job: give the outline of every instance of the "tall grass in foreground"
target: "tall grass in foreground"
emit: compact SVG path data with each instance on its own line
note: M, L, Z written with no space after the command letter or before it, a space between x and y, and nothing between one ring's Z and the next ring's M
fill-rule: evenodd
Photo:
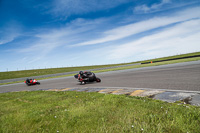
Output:
M132 97L124 95L117 95L93 93L81 92L54 92L34 91L32 92L24 92L2 93L0 95L0 132L5 133L12 133L21 132L25 133L34 132L68 133L75 132L113 132L111 133L132 132L158 133L165 132L172 132L176 133L183 132L187 132L196 133L200 131L200 107L185 105L172 104L146 98Z

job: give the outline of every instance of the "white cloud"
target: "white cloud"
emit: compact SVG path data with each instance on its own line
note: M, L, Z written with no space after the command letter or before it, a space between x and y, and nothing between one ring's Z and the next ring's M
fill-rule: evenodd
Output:
M133 9L133 12L137 14L150 13L161 11L163 11L171 9L175 9L181 7L192 5L194 5L194 6L199 4L199 0L194 0L190 1L186 0L182 0L178 1L174 0L161 0L161 2L160 3L156 3L149 6L145 4L137 6Z
M13 41L18 35L19 34L12 34L5 36L5 35L0 37L3 37L1 38L0 39L0 45L8 43Z
M116 29L109 30L104 32L102 36L105 36L102 38L96 39L73 45L74 46L82 46L91 45L113 41L121 39L129 36L132 35L150 30L157 28L164 27L162 26L167 26L171 24L180 22L200 17L200 12L198 12L200 9L199 7L195 8L194 8L186 10L176 13L172 16L166 17L158 17L154 18L144 21L127 25L115 28Z
M49 51L46 53L48 53L53 49L60 46L66 46L66 47L70 44L80 42L86 39L88 35L92 31L94 35L95 33L96 27L100 27L105 24L103 23L108 23L109 19L103 18L92 20L88 20L79 18L77 19L72 21L64 26L60 28L44 29L38 29L34 30L37 32L32 35L34 38L34 42L28 41L30 42L28 46L25 48L23 48L16 51L21 52L29 52L38 50L47 51ZM100 30L98 29L97 29L98 31ZM103 29L102 27L101 30Z
M30 40L28 40L19 43L24 44L24 47L19 49L13 49L18 53L22 53L26 55L35 55L29 57L34 59L30 59L29 63L32 63L44 58L51 53L57 48L62 47L60 48L65 48L70 44L78 41L79 42L83 39L85 38L85 34L96 26L103 22L105 22L105 19L91 20L88 21L83 19L77 19L73 21L60 28L44 29L35 29L35 33L32 34Z
M181 12L176 13L172 16L166 17L158 17L154 18L144 21L123 26L110 30L104 31L106 30L100 27L104 26L109 24L111 18L108 20L104 18L100 19L92 20L78 19L66 24L63 28L48 29L44 29L36 30L37 33L32 35L34 38L32 42L29 39L29 43L24 43L24 47L16 50L17 52L21 52L25 55L35 55L29 57L33 59L28 63L33 63L39 60L45 59L46 58L53 53L55 49L59 49L60 52L64 48L69 49L74 51L74 55L78 53L76 53L76 48L66 47L70 44L76 44L73 46L84 46L96 44L101 43L106 43L112 41L116 41L135 34L148 31L156 28L160 28L167 25L181 22L200 17L200 13L198 12L199 8L194 8L189 10L185 10ZM149 48L144 51L142 46L138 47L140 43L142 45L146 42L148 45L148 39L154 39L158 41L156 38L161 38L161 34L158 36L154 36L146 37L135 42L132 42L112 48L114 50L108 51L107 49L101 48L103 52L98 53L103 53L107 52L109 59L119 59L129 57L133 55L132 52L139 53L137 52L141 50L141 52L149 51ZM80 49L87 48L86 56L89 57L91 56L90 47L80 47ZM157 45L153 46L149 44L153 52L155 49L164 48L163 46ZM105 37L86 41L92 38L93 35L98 36L103 36ZM135 49L131 49L134 51L130 51L131 47L135 47ZM64 55L68 56L69 51ZM164 40L160 39L162 43ZM101 46L95 45L99 48ZM172 32L176 33L175 31ZM167 47L168 45L164 46ZM127 47L128 49L124 48ZM190 39L192 38L187 38ZM80 55L75 55L78 56Z
M74 14L85 14L85 13L98 11L105 10L111 8L113 8L121 4L126 3L132 1L130 0L102 0L98 1L94 0L54 0L53 4L52 5L53 9L52 7L51 13L55 14L57 16L63 16L67 17Z
M134 11L137 12L146 12L144 13L149 12L153 10L156 10L162 7L163 5L171 3L171 0L163 0L159 3L157 3L150 6L144 5L138 6L134 8Z
M11 42L20 35L20 29L19 28L14 26L8 25L8 28L6 25L6 27L1 29L0 34L0 45L1 45Z
M190 52L199 51L200 50L200 46L199 44L200 40L199 35L200 37L200 19L195 20L187 21L172 27L164 30L164 31L151 35L142 38L135 41L129 42L130 43L120 45L115 47L106 53L110 53L108 56L109 59L121 59L130 57L139 56L138 55L146 57L153 58L161 56L165 56L173 55L179 53L186 53Z

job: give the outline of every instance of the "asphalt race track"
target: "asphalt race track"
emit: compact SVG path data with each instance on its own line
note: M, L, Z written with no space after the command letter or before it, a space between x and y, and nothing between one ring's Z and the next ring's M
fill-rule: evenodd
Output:
M38 81L42 84L39 85L31 86L26 86L25 83L21 83L5 85L0 85L0 93L16 91L34 90L47 89L71 88L88 87L94 88L97 87L118 87L141 88L148 88L176 90L199 91L200 91L200 61L193 61L191 62L181 63L166 65L141 68L124 70L108 72L98 73L95 75L100 78L101 78L102 82L100 83L96 83L96 82L84 85L80 85L74 77L68 77L52 79L42 80Z

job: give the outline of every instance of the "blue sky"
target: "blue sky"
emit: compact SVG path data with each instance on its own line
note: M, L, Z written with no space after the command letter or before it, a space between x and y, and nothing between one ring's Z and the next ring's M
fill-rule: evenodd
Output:
M65 67L89 65L109 64L118 63L130 62L173 55L181 54L200 51L200 0L194 0L132 0L50 0L0 0L0 71L10 71L30 69Z

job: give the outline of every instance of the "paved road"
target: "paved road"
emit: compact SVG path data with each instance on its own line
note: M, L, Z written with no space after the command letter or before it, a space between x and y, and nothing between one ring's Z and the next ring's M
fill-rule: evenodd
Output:
M52 74L37 76L32 76L31 78L36 78L34 79L42 78L53 77L57 76L66 75L77 73L80 71L74 71L70 72L60 73ZM89 71L93 71L102 70L115 68L124 67L128 66L141 65L141 63L137 63L133 64L124 65L116 66L106 67L93 69L87 70ZM5 83L18 81L22 81L27 78L29 78L31 77L26 77L24 78L20 78L10 79L0 80L0 83Z
M192 62L172 64L170 65L157 66L142 68L133 69L117 71L100 73L95 74L102 79L102 83L93 83L84 85L80 85L74 78L75 77L69 77L59 78L55 79L41 80L41 85L29 86L27 86L23 83L14 84L8 85L1 85L0 88L0 93L7 92L16 91L29 90L52 89L66 88L87 87L120 87L143 88L151 88L160 89L179 90L196 91L200 91L200 61L194 61Z

